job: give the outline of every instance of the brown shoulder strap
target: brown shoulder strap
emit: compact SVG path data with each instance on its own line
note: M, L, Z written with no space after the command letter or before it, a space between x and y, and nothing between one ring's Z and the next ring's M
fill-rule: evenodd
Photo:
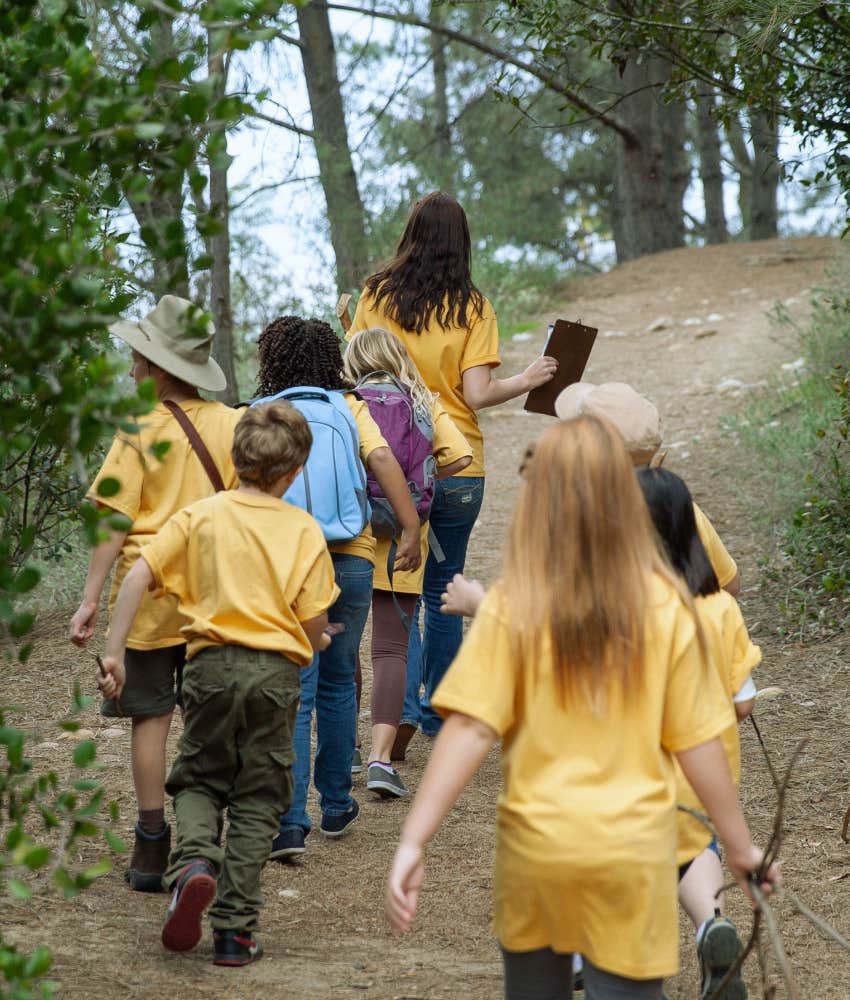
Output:
M225 489L224 483L212 457L197 430L181 407L171 400L164 400L164 404L170 411L181 426L204 468L212 484L216 491L221 491Z

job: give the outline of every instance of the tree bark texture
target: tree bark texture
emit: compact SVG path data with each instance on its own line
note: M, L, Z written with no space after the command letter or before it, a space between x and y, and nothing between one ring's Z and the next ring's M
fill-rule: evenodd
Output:
M336 63L334 43L327 8L310 4L296 9L301 44L300 48L312 117L320 179L326 201L331 241L335 256L337 289L340 293L358 288L367 272L369 262L365 211L359 191L348 142L344 111Z
M634 136L633 142L618 135L615 180L614 233L618 261L622 262L647 254L684 245L683 199L689 178L689 169L685 155L685 103L662 104L659 98L660 85L669 78L670 68L667 62L656 57L646 57L639 65L632 57L624 64L618 89L623 96L618 106L619 117Z
M778 236L778 208L777 201L778 187L782 172L778 154L779 137L776 116L760 111L750 114L751 134L754 153L752 161L750 226L750 238L754 240L774 238Z
M714 92L709 91L698 96L696 107L697 133L700 177L702 182L705 213L705 232L706 242L710 244L725 243L729 237L725 215L723 191L723 177L721 161L721 148L717 122L715 116L716 105Z
M448 102L448 81L446 51L447 39L436 32L430 32L430 41L432 57L434 92L434 124L438 179L439 185L443 190L452 191L454 187L454 174ZM436 24L442 24L443 14L443 7L432 0L430 5L429 20Z
M726 137L733 155L734 165L738 173L738 203L744 231L748 232L750 227L752 175L753 166L743 127L739 118L736 113L732 118L726 130Z
M213 347L213 354L227 378L227 387L218 394L218 398L232 406L239 400L239 394L234 359L234 331L231 290L228 173L227 167L211 161L209 169L210 189L210 215L217 225L208 242L209 250L212 259L210 285L210 304L216 331ZM208 32L208 70L217 100L223 98L226 90L226 69L222 51L213 50L214 30ZM222 130L220 152L226 154L226 133Z

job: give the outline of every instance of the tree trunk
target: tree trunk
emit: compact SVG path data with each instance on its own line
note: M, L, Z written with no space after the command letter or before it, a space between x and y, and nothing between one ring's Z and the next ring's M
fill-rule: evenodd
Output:
M448 104L448 80L445 48L447 44L445 37L435 32L430 33L434 88L434 125L437 160L437 174L439 186L445 191L454 191L454 177ZM431 0L429 15L429 20L436 24L443 24L443 6Z
M359 287L367 271L369 262L365 212L359 192L349 146L335 55L334 43L327 9L310 4L296 9L301 41L300 47L313 123L313 129L321 183L326 200L331 242L335 253L337 290L341 293Z
M211 142L212 147L209 167L210 189L210 216L216 227L209 238L208 245L212 259L210 285L210 304L216 331L213 347L213 354L227 378L227 387L218 394L218 398L232 406L239 400L239 394L234 361L234 335L231 294L229 221L229 205L226 131L222 128ZM222 51L213 50L214 30L208 30L208 72L213 84L216 100L224 97L226 90L226 69Z
M721 162L721 149L717 123L715 119L715 96L711 90L698 96L696 110L698 147L700 167L700 173L703 189L705 212L706 241L709 245L727 242L728 234L724 205L723 176Z
M615 178L614 233L618 261L622 262L647 254L684 245L683 199L689 178L689 169L685 155L685 103L662 104L657 96L661 85L669 78L670 68L666 61L647 56L639 65L631 57L625 65L619 82L622 99L618 107L619 117L636 138L631 142L618 135Z
M752 240L775 238L778 234L778 212L777 199L778 187L782 171L778 156L779 137L776 116L760 111L751 113L750 118L752 142L754 148L751 189L750 234Z
M742 221L742 227L745 232L749 232L751 210L752 190L752 161L741 122L736 113L732 118L726 130L726 134L732 153L735 167L738 173L738 203Z
M151 291L157 299L168 292L188 299L189 290L188 248L183 218L183 203L182 184L175 182L174 172L181 169L175 165L171 152L173 137L150 141L140 157L139 170L149 182L142 192L128 186L123 192L138 223L142 240L150 254L154 274ZM151 46L157 60L164 59L169 54L178 55L173 32L173 17L161 16L151 27ZM162 95L155 100L169 100L168 95Z

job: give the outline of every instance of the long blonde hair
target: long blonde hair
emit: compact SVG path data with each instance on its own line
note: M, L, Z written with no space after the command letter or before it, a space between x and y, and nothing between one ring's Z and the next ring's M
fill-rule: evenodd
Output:
M504 561L503 593L508 593L514 654L530 665L539 659L545 637L550 637L558 688L563 700L584 701L599 709L604 703L606 692L618 682L625 693L633 692L640 683L643 667L645 629L651 574L658 573L677 590L685 604L693 611L692 597L657 548L651 520L622 439L610 422L594 417L585 416L550 427L543 435L526 461L523 483L511 523Z
M387 330L377 327L358 332L349 342L343 361L343 375L353 385L373 373L386 372L393 376L409 389L415 412L423 419L431 420L433 396L427 387L402 341Z

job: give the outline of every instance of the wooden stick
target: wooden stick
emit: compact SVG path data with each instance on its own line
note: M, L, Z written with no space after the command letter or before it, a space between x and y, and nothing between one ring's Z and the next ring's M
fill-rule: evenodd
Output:
M340 321L344 331L348 332L352 324L352 318L350 314L350 303L353 296L349 293L343 293L338 300L336 307L336 314Z

